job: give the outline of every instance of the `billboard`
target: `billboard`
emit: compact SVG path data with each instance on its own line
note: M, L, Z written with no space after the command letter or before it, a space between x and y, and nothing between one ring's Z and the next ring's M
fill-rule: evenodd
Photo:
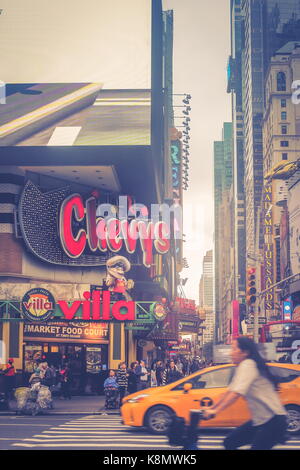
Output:
M6 83L46 83L101 82L105 89L151 89L151 0L88 0L82 3L71 0L44 2L37 0L2 0L0 20L0 53L1 73L0 80Z
M127 145L150 145L151 105L151 0L112 0L108 2L101 0L87 0L84 5L74 5L72 0L46 2L14 0L3 0L1 5L0 24L0 146L75 146L98 145L104 146Z

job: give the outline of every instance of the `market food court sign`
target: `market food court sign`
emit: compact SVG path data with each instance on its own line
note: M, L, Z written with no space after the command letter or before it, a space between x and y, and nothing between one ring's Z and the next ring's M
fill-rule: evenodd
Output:
M158 319L155 315L155 311L161 313L161 305L157 302L140 302L121 300L114 302L111 298L111 294L108 290L88 292L83 292L83 299L70 301L64 300L55 300L53 296L48 290L41 288L36 288L28 291L23 297L21 303L21 310L23 318L33 322L43 323L51 319L56 319L60 318L64 321L72 321L107 322L114 321L129 322L134 324L143 323L154 323Z
M44 324L34 322L25 323L24 328L24 338L28 339L44 338L56 340L60 339L73 340L83 340L89 343L93 342L97 342L100 340L108 340L109 328L108 323L76 322L77 323L67 322L47 322Z

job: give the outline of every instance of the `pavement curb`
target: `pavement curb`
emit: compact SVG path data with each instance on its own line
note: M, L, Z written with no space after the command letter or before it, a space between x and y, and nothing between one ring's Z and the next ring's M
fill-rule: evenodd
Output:
M89 412L64 411L50 412L44 415L45 416L66 416L91 415L108 416L110 415L121 416L119 412L110 412L102 411L103 410L96 412L93 411ZM4 412L0 412L0 417L3 416L17 416L16 411L2 411ZM18 416L27 416L29 417L32 415L24 415L22 414Z

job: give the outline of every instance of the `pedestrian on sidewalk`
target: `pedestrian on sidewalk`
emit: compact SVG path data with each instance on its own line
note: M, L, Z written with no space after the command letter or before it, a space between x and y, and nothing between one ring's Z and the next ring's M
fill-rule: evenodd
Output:
M111 369L109 372L109 376L104 382L104 391L106 399L105 404L105 409L114 409L118 407L119 386L117 382L115 371Z
M251 415L251 420L247 422L232 432L224 441L225 449L234 450L244 445L251 444L251 450L269 450L278 443L284 443L287 426L286 412L281 402L277 392L278 384L276 378L271 374L270 370L264 360L260 355L257 346L254 341L247 337L240 337L233 341L231 354L233 361L237 366L233 379L226 394L212 407L203 409L205 418L212 418L231 405L241 396L246 399Z
M11 358L9 358L4 370L2 371L4 376L4 381L5 399L8 401L12 399L13 399L13 390L15 387L15 373L14 360Z
M138 391L145 389L149 387L149 380L150 372L148 372L144 361L142 360L140 360L138 365L135 370L135 374L136 374L138 379L137 382L137 387Z
M158 361L156 365L156 376L157 386L162 386L163 384L163 375L165 368L163 366L162 361Z
M123 405L122 404L122 400L126 394L128 386L128 376L126 364L127 363L123 362L119 364L118 370L116 376L116 380L119 387L119 406Z
M134 362L132 362L130 366L130 369L128 369L128 393L131 394L137 392L137 384L138 378L136 374L135 375L135 370L138 365L138 362L136 361Z
M61 377L62 389L62 396L66 399L72 400L70 399L72 398L70 389L72 380L71 371L71 370L68 363L66 363L63 367L63 368L60 372Z
M166 368L163 374L163 385L166 385L174 382L182 378L182 375L178 370L173 360L171 360L170 363L169 367Z

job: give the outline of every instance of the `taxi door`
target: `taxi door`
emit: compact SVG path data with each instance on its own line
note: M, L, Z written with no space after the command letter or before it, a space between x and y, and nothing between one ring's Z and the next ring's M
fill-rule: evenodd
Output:
M176 404L176 412L178 416L185 418L186 422L189 422L190 414L190 409L199 409L205 407L210 407L217 403L226 392L233 375L235 369L233 365L228 367L221 368L200 374L192 379L186 381L185 383L192 383L192 389L187 392L183 391ZM208 421L205 421L205 426L212 427L217 427L236 426L237 413L234 412L235 403L221 412L214 418ZM174 388L173 391L181 389L183 390L184 383Z

